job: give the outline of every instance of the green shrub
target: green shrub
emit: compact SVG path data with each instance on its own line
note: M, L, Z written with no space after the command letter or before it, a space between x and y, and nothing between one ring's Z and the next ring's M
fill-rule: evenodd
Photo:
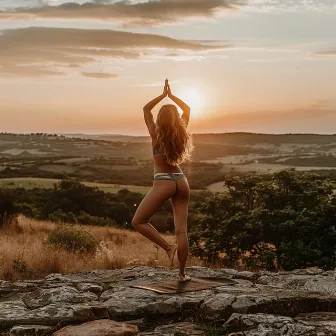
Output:
M14 195L12 190L4 189L0 189L0 228L17 222L17 217L18 213L17 208L14 202Z
M59 223L76 223L76 218L74 214L75 213L70 212L66 213L64 212L60 209L59 209L49 214L48 219L54 222Z
M191 253L211 263L218 263L231 267L243 261L248 268L253 269L265 268L269 270L279 269L289 270L311 267L319 267L326 270L334 269L336 265L336 209L333 192L335 185L328 179L321 180L317 174L309 173L302 174L290 169L264 176L251 174L241 177L228 177L225 182L228 189L228 193L217 193L211 197L199 202L198 207L201 216L198 222L193 222L189 236Z
M110 218L107 217L107 218L95 216L93 216L83 211L81 211L76 217L76 219L77 223L81 224L90 225L101 226L116 227L117 225L114 219Z
M47 241L48 243L65 249L69 251L75 252L90 253L95 253L98 247L99 243L91 234L81 228L82 229L78 229L68 224L61 224L57 229L50 233Z

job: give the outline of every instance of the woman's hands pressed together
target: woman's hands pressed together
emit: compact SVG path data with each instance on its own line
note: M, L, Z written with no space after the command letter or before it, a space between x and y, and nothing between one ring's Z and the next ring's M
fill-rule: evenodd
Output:
M168 79L166 79L165 82L163 93L159 96L155 98L148 103L144 106L143 110L145 114L145 119L147 124L151 124L154 128L154 120L151 111L157 104L167 96L171 99L181 108L183 112L182 117L186 122L187 125L189 121L190 111L190 107L180 99L175 96L171 93L170 85L169 84Z
M170 87L169 89L168 78L167 80L166 78L163 92L163 96L166 97L168 95L169 97Z

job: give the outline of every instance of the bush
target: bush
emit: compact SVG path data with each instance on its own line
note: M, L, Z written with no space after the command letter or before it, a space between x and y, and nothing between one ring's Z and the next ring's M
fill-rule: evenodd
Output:
M72 252L91 253L95 253L99 245L99 243L91 234L86 231L82 229L78 229L68 224L61 224L57 229L50 233L47 241L48 243L65 249Z
M226 194L218 193L211 197L199 202L198 207L201 216L198 222L194 222L189 236L192 254L207 260L211 263L225 263L232 266L242 261L249 267L253 269L259 268L292 270L297 268L318 267L328 270L336 268L336 208L333 193L334 185L329 179L321 180L316 174L308 173L300 174L293 170L286 170L268 176L248 175L244 177L226 178L226 184L229 190Z
M0 189L0 228L3 226L12 224L17 222L17 216L18 214L17 209L14 203L13 196L13 192L10 190L4 189Z
M66 213L62 212L63 211L59 209L48 215L48 219L51 221L58 223L76 223L76 219L75 215L71 212Z
M76 219L77 223L81 224L90 225L101 226L116 227L117 225L114 219L110 218L106 218L94 216L91 215L86 213L86 212L81 211L79 215L77 215Z

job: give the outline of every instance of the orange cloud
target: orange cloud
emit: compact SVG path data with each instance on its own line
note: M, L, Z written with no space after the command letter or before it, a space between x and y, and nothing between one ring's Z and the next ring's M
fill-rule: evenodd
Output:
M234 0L152 0L144 2L132 2L125 0L112 3L105 1L97 1L80 4L73 2L65 3L58 6L45 6L34 8L17 8L13 10L0 12L0 19L17 19L38 18L83 19L113 20L128 25L147 26L171 23L189 18L201 18L212 17L217 11L234 9L242 5L244 1Z
M102 79L115 78L119 76L116 74L103 73L87 72L82 72L82 75L86 77L100 79Z
M205 45L199 42L189 42L175 39L164 36L151 34L143 34L110 30L96 30L61 28L32 27L28 28L5 30L0 37L0 73L7 73L18 74L17 67L24 66L26 71L29 65L33 66L32 76L36 72L38 67L42 68L54 67L49 71L54 71L55 66L81 65L96 62L98 57L102 57L128 59L137 59L154 56L161 52L165 56L168 50L174 50L174 53L197 52L215 49L221 49L227 46L223 46ZM155 52L151 49L156 48Z
M316 52L312 55L315 56L336 56L336 50L328 50L324 51Z

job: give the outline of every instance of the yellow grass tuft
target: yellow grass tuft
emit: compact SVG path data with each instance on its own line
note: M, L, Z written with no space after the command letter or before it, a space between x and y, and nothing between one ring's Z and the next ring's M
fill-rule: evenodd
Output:
M100 242L98 250L95 254L87 254L71 252L47 244L47 237L52 231L56 229L57 224L51 222L31 220L20 216L18 226L8 226L0 230L0 279L9 280L36 278L42 277L51 273L70 273L96 269L117 269L135 265L160 266L164 266L169 267L169 262L165 252L140 234L134 231L114 228L85 226L84 228ZM193 258L189 258L189 265L202 265L201 261ZM165 239L170 243L175 242L175 236L164 234ZM175 264L177 267L177 260Z

